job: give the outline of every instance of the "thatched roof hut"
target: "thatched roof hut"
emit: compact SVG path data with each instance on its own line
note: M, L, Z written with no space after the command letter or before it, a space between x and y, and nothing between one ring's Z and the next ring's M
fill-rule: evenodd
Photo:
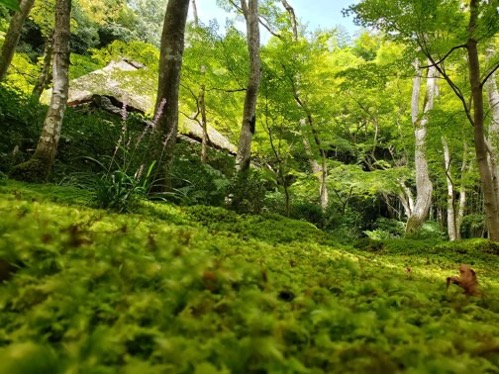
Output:
M71 81L68 96L68 106L76 106L91 102L99 101L100 106L104 109L115 114L120 114L124 104L128 111L134 111L152 115L155 100L156 88L157 83L152 74L148 74L147 70L142 64L125 59L119 61L114 61L105 67ZM203 130L201 126L197 121L186 118L179 118L179 137L192 142L201 142ZM208 124L208 135L212 147L224 150L232 154L236 154L237 149L228 139Z

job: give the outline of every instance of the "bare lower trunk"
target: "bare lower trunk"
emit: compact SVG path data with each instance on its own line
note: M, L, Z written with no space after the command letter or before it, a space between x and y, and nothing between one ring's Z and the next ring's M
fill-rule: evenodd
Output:
M465 211L466 203L466 194L465 181L467 169L468 157L468 151L466 142L464 142L464 149L461 170L461 176L459 196L459 200L457 212L456 217L456 225L455 223L456 228L457 240L461 240L461 227Z
M399 185L401 186L401 191L398 195L398 199L399 199L402 205L405 212L405 214L407 218L411 217L412 213L414 209L414 200L413 195L410 189L405 185L404 181L400 180L402 181L399 181Z
M43 92L47 87L50 81L51 77L51 64L53 52L53 35L49 35L45 43L43 63L42 70L34 87L32 93L32 98L37 102L39 101L40 97Z
M31 10L34 4L34 0L21 0L19 6L20 6L20 10L14 14L9 25L2 48L0 56L0 81L4 80L5 76L13 58L21 33L23 25Z
M492 74L485 83L485 87L489 105L491 122L488 128L487 144L488 146L488 161L493 179L492 183L495 195L498 196L498 183L499 157L498 150L499 144L498 140L499 132L499 110L498 106L499 102L499 97L495 74Z
M466 197L466 193L465 186L461 184L458 209L456 217L456 230L457 240L461 240L462 239L461 234L461 229L463 221L466 204L467 200Z
M206 75L206 68L203 64L200 68L202 75L202 83L200 87L200 91L199 95L197 99L197 105L202 118L201 120L202 134L202 141L201 162L206 164L207 160L207 150L209 142L206 114L205 97L206 85L205 87ZM195 26L199 28L199 21L197 9L195 0L192 0L192 5L194 21Z
M256 118L256 110L257 98L261 75L260 69L261 65L260 60L260 42L258 12L258 0L249 0L247 5L246 0L241 0L241 6L245 16L247 28L247 39L250 62L249 76L244 105L243 117L238 148L236 159L236 168L239 173L244 172L249 169L250 163L251 144L253 136L255 132Z
M47 114L44 123L41 136L34 154L31 159L24 163L16 166L12 172L12 176L17 179L36 182L46 180L51 171L55 158L67 101L69 84L68 72L70 52L69 48L70 34L70 22L71 0L56 0L55 19L54 48L53 61L54 83L51 100Z
M167 4L162 33L159 69L159 76L157 96L155 108L157 121L155 128L156 139L155 148L152 154L157 163L157 171L155 175L161 182L159 188L163 190L166 185L166 179L167 173L173 154L176 142L178 126L178 103L179 85L181 72L184 47L184 38L186 21L189 5L189 0L169 0Z
M443 136L442 139L443 149L445 168L445 173L447 185L447 229L450 242L458 239L456 223L455 205L454 192L454 186L451 174L451 160L450 153L446 137Z
M422 226L428 215L431 204L432 194L433 187L429 177L428 166L425 153L428 117L428 113L433 107L434 96L436 91L435 67L432 66L428 68L427 79L427 87L424 105L424 110L421 118L419 115L420 78L418 70L413 83L412 104L412 121L414 126L415 140L415 160L416 182L416 188L417 194L414 208L407 222L406 233L411 234L417 232ZM414 66L418 69L418 61L416 61Z
M329 198L328 200L327 177L327 172L326 155L322 154L322 165L320 165L314 156L310 142L305 131L303 131L302 136L304 147L305 153L309 161L310 166L311 170L314 175L318 180L319 184L319 188L320 206L323 212L325 212L328 206ZM304 118L300 123L303 128L306 126L306 121Z
M207 158L207 150L209 142L209 139L207 125L206 111L205 100L205 82L204 84L205 78L205 66L202 66L203 80L200 90L199 98L198 99L201 116L202 132L202 145L201 162L206 164Z
M327 211L326 210L328 206L329 201L327 185L327 161L326 156L323 151L322 153L321 151L322 159L321 177L320 186L320 206L323 213Z
M494 192L499 188L494 186L494 181L488 161L488 156L487 147L484 130L484 116L482 87L481 83L479 61L476 36L477 22L479 15L479 0L471 0L470 5L470 17L468 29L469 37L466 46L468 54L469 72L469 78L472 95L472 99L474 130L474 140L476 155L483 193L484 199L484 206L489 237L491 239L498 242L499 238L498 195Z

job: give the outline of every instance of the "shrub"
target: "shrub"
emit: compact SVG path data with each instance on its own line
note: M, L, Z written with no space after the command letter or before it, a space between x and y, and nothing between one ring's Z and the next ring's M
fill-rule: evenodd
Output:
M7 172L16 164L26 161L31 155L31 151L35 146L40 133L41 126L46 112L46 107L30 101L27 97L16 91L4 85L0 85L0 157L0 171Z
M201 163L199 155L190 145L178 144L176 147L174 159L171 165L169 176L170 175L172 190L166 198L182 205L196 205L200 204L207 205L222 206L230 184L228 177L221 171L217 169L210 164ZM226 157L220 153L212 156L212 160L217 161Z
M327 210L325 214L326 218L325 217L324 229L331 233L342 243L351 243L362 236L362 228L364 225L362 212L355 210L348 206L343 210L339 212L338 207L332 204Z
M235 174L228 189L229 194L228 205L231 209L239 213L259 213L264 206L264 202L266 191L266 184L267 180L264 177L264 173L258 170L253 170L251 169L245 172Z
M375 227L379 230L384 231L388 233L393 237L403 237L405 230L405 222L400 221L395 219L391 219L383 217L379 217L375 222Z
M470 239L459 241L450 242L437 239L428 239L424 240L408 239L391 239L381 241L385 253L409 256L425 256L450 260L460 263L474 264L480 261L484 262L495 263L498 261L498 243L490 241L486 239Z
M382 240L389 239L393 237L390 232L379 229L374 229L376 230L367 230L363 231L364 234L368 236L368 238L372 239L373 240Z
M272 244L281 243L289 243L295 241L303 242L324 240L325 236L323 232L310 223L289 219L278 214L266 213L259 215L239 215L232 211L220 207L198 206L187 207L187 213L191 221L197 222L214 232L230 232L246 239L252 238L261 240Z
M362 238L355 241L353 246L354 248L366 251L372 252L376 252L381 251L384 247L384 243L380 240L369 237L365 237L367 238Z
M324 223L324 215L319 205L304 201L292 204L290 218L298 219L302 219L314 224L318 226L318 227L322 227Z
M4 173L0 171L0 185L5 185L7 180L7 175Z
M407 235L408 239L422 240L431 239L437 239L444 240L446 237L446 235L437 222L428 221L423 224L421 229L411 235Z
M464 216L460 231L463 239L464 238L481 237L486 233L485 216L482 214L471 214Z
M465 262L468 262L480 260L492 260L492 257L499 255L499 248L497 243L487 239L476 238L472 239L468 239L460 241L446 242L436 245L436 251L442 253L451 253L460 258Z
M220 207L198 206L192 206L187 209L188 214L190 218L194 221L199 223L207 227L212 227L216 226L220 228L225 228L229 230L231 226L239 222L240 218L241 217L234 212Z

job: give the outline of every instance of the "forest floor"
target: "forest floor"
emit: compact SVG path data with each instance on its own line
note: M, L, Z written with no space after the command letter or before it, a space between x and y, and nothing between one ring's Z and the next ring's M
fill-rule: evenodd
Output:
M498 373L498 255L481 249L468 250L468 244L454 245L404 240L381 245L374 251L361 251L335 242L329 235L310 224L271 214L244 216L219 208L198 206L188 207L144 202L135 214L117 214L86 207L87 192L73 188L44 185L29 185L7 181L0 188L0 277L9 279L0 284L0 373L7 373L298 373ZM446 289L446 276L456 275L461 262L471 263L481 284L482 296L466 297L457 285Z

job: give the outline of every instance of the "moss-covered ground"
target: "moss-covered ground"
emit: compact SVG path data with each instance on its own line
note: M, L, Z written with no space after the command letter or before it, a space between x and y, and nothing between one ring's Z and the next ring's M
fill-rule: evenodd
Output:
M384 243L362 250L337 244L329 235L304 222L290 220L276 215L242 216L217 208L144 203L136 214L121 215L85 207L86 192L71 188L6 182L0 189L0 275L9 279L0 284L0 373L365 373L498 373L498 256L486 242L477 241L455 244L402 241ZM446 290L446 276L455 275L460 262L471 263L481 283L482 297L466 297L456 285Z

